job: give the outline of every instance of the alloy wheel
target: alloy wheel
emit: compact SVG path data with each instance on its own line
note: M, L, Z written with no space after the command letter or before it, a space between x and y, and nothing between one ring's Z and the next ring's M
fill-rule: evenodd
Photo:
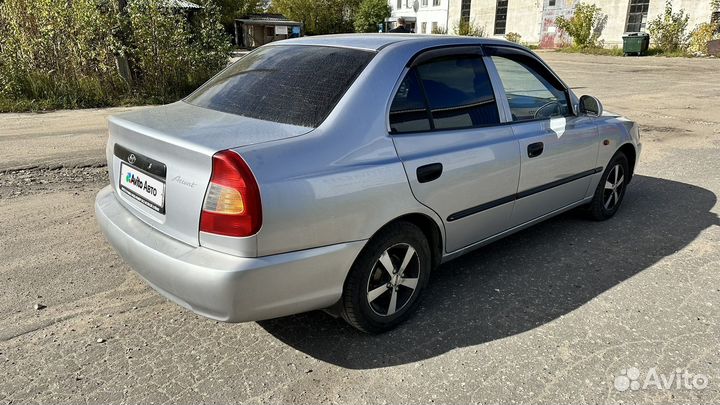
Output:
M620 164L616 164L611 170L608 175L605 182L603 197L603 205L605 209L609 211L615 208L615 206L619 203L624 187L624 172L623 168Z
M404 243L399 243L388 248L381 254L374 266L367 283L367 302L374 313L380 316L391 316L404 308L411 300L416 291L420 274L420 266L419 257L416 251L411 245Z

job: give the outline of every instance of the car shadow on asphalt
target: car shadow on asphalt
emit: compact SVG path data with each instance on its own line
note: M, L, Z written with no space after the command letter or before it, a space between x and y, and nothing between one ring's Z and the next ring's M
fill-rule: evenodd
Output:
M377 336L366 335L320 311L259 322L260 326L281 341L317 359L350 369L367 369L409 363L437 356L456 348L476 345L528 331L569 313L606 291L688 245L706 228L720 224L717 215L709 211L718 200L713 192L696 186L658 178L636 175L631 184L622 207L613 219L603 222L588 221L577 211L567 213L475 251L439 267L432 275L421 306L410 320L393 331Z

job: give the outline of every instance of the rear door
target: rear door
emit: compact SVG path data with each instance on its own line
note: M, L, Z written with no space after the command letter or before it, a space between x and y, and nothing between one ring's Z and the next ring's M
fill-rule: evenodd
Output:
M517 48L497 46L485 48L502 83L502 91L505 95L501 100L509 110L512 121L512 129L519 142L521 162L521 169L516 201L512 216L512 226L519 225L582 200L587 194L592 175L601 171L603 167L597 167L598 141L598 130L592 118L585 116L576 116L572 111L569 93L562 82L541 62L531 53Z
M462 47L433 50L420 55L407 70L390 107L389 120L392 137L407 174L413 193L418 200L435 211L443 219L446 230L446 250L450 253L507 229L511 215L520 172L520 157L519 146L509 125L502 126L495 93L479 47Z

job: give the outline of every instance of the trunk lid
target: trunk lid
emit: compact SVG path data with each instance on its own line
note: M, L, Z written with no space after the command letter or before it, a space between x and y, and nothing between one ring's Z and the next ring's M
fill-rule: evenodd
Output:
M199 221L205 194L212 170L212 157L217 151L302 135L313 129L309 128L255 119L194 106L181 101L173 104L118 115L109 118L109 138L106 152L111 183L121 204L146 223L171 237L193 246L199 246Z

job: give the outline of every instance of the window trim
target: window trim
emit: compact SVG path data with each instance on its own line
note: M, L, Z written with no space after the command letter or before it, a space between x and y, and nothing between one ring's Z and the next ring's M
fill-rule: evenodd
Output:
M480 57L485 56L481 45L468 45L464 44L462 45L458 45L444 46L428 48L414 55L409 61L406 66L409 67L414 67L426 63L431 60L438 58L452 56L478 56Z
M490 66L488 66L488 58L484 54L483 45L474 45L460 44L458 45L450 45L428 48L417 53L410 58L394 86L387 101L385 111L385 116L386 130L389 136L400 136L453 131L466 131L469 129L477 129L497 127L514 123L511 121L507 122L505 107L502 107L498 101L499 94L497 85L499 78L493 64L492 66L492 74ZM394 98L408 73L416 66L430 61L437 58L452 56L477 56L484 65L488 74L495 99L495 104L498 111L499 123L479 126L473 126L457 128L435 128L429 101L421 80L418 79L425 98L426 110L428 111L430 126L431 129L427 130L397 133L392 130L390 122L390 112ZM506 98L503 104L507 104ZM493 78L493 74L498 77ZM503 90L502 96L505 97Z
M549 118L538 118L530 120L516 121L512 121L512 114L507 97L504 86L494 63L490 57L494 56L506 57L513 54L528 57L539 64L542 69L542 72L531 66L532 69L552 84L558 85L565 94L567 101L570 114L565 117L577 117L578 113L577 106L569 88L545 62L533 54L523 49L512 46L500 45L483 45L486 56L489 60L486 64L489 70L488 62L491 65L499 83L502 94L501 102L503 105L508 123L512 124L533 122L549 120Z

